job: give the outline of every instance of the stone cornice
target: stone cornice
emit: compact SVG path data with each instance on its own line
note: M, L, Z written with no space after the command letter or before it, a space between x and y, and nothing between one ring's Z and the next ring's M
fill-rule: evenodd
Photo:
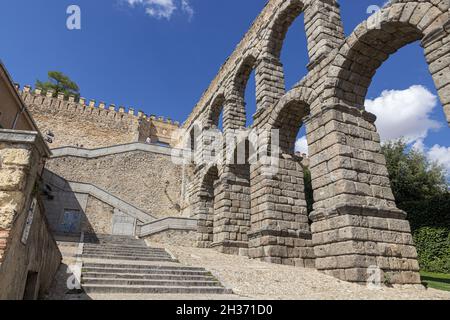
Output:
M10 142L20 144L33 144L41 155L46 158L50 157L52 154L46 143L44 141L40 133L35 131L25 131L5 129L0 129L0 142Z

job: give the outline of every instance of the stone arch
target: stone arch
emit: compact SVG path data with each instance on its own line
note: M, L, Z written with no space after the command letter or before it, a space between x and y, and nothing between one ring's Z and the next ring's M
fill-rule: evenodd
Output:
M197 228L197 246L205 248L210 246L214 240L214 218L216 201L215 200L215 184L219 177L219 171L217 166L213 165L197 173L197 179L200 181L196 196L196 211L198 221Z
M270 56L279 60L284 41L287 34L288 30L294 21L298 18L305 8L304 1L298 0L289 0L284 2L282 6L278 10L277 14L275 18L268 28L268 40L263 51Z
M317 97L314 91L305 87L300 87L290 91L270 110L266 111L267 122L261 127L270 135L266 141L271 145L259 145L258 147L266 150L270 149L270 158L278 158L269 165L263 161L252 163L251 168L251 184L252 204L251 213L251 230L249 234L250 257L270 262L295 265L306 267L313 267L315 263L304 188L304 174L301 158L295 155L294 147L297 134L305 119L309 114L309 106ZM270 132L274 129L279 130L279 152L274 150L271 144L273 137ZM260 160L263 154L259 153Z
M443 105L450 104L450 79L448 75L450 71L450 47L442 48L443 42L440 49L435 44L445 38L449 40L449 33L445 29L444 24L449 21L449 11L442 7L435 6L429 2L411 2L394 3L389 5L358 26L337 52L336 57L329 68L326 86L331 90L326 90L325 101L331 103L339 102L348 105L363 108L366 93L377 70L388 57L401 48L416 41L421 40L429 66Z
M225 100L225 96L223 92L219 90L219 93L213 98L210 106L208 112L207 122L207 126L213 128L218 128L219 126L220 116L224 108Z
M250 76L256 65L256 56L252 54L248 54L241 62L234 73L229 87L228 93L226 94L227 98L225 102L224 110L223 123L225 133L229 130L237 130L245 127L246 123L245 91Z
M280 133L280 148L282 153L290 154L294 154L295 141L298 132L302 125L304 120L310 113L310 106L316 104L319 96L316 91L307 87L301 86L293 89L283 96L280 100L272 109L268 118L268 126L272 129L278 129Z
M195 122L194 122L190 128L186 133L187 134L184 139L185 139L185 148L190 151L190 156L191 160L195 162L197 161L196 157L197 157L200 151L199 147L201 142L200 136L201 138L202 128L201 124L197 121Z

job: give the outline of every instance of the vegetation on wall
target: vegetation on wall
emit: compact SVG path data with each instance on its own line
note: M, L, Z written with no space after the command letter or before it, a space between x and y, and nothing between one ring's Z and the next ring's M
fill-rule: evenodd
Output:
M35 86L35 87L43 90L43 92L47 92L49 90L54 90L54 98L60 93L64 93L66 97L73 94L78 102L80 95L80 90L78 85L67 76L61 72L55 71L49 71L48 74L48 80L44 82L37 80Z

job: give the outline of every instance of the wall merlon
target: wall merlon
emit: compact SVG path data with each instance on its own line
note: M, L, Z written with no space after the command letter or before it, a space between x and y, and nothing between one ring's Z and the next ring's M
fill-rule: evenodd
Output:
M51 147L56 147L70 145L79 145L95 147L104 146L115 141L120 144L125 143L137 142L138 137L152 135L164 143L170 143L170 133L179 125L178 121L175 125L172 120L160 117L158 121L156 116L148 116L141 109L137 114L134 107L128 109L123 106L118 107L114 104L108 105L102 101L97 103L94 99L88 99L81 97L77 99L75 95L66 96L60 93L54 98L54 91L46 92L39 88L32 89L31 85L26 85L23 90L17 89L35 119L42 131L50 130L58 136L58 141L53 143ZM74 126L70 135L70 129L64 129L68 118ZM76 140L78 131L87 139ZM90 130L87 135L81 133L85 130ZM117 139L110 139L113 135Z
M154 115L147 116L144 111L140 110L136 113L135 108L132 107L128 108L121 106L117 109L115 104L110 104L108 108L104 101L99 102L97 108L95 99L88 99L81 97L76 101L75 95L71 94L67 96L60 92L55 98L54 95L54 90L49 90L45 92L40 88L36 88L33 90L31 85L25 85L21 91L20 86L17 83L16 87L28 104L30 103L38 105L46 103L46 105L56 107L62 106L61 101L67 102L63 105L68 109L70 109L70 104L75 104L88 107L92 109L106 110L113 111L117 113L125 114L139 118L156 121L166 122L170 124L174 122L170 119L166 120L163 116L158 118ZM42 98L48 98L46 100Z

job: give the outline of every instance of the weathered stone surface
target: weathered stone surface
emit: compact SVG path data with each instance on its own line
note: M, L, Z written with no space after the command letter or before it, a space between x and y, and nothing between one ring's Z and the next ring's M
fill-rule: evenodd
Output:
M198 123L218 123L219 109L224 111L224 135L244 126L245 118L244 91L250 72L256 69L258 110L254 117L253 129L279 130L279 152L275 169L258 163L250 165L250 193L244 201L250 201L249 256L271 262L289 264L306 263L297 255L301 250L310 248L312 243L294 243L299 239L313 242L318 268L345 280L359 282L366 282L368 264L382 265L383 272L395 283L418 283L416 253L411 240L410 228L404 213L396 208L384 157L381 153L380 138L375 126L376 117L364 110L365 95L377 69L390 55L405 45L424 38L432 29L441 28L439 35L428 36L423 43L425 55L447 116L450 120L449 104L447 100L449 90L448 31L443 25L448 19L448 5L441 1L392 1L367 22L360 24L348 38L344 38L338 5L333 1L291 1L271 0L267 5L206 91L183 126L189 132ZM222 185L235 181L236 177L231 176L225 180L219 179L205 201L204 194L193 187L190 199L190 205L201 211L205 223L199 224L200 239L232 239L236 233L235 228L224 228L224 206L248 208L247 203L242 203ZM283 69L278 59L289 24L304 11L309 55L308 74L290 91L284 92ZM301 168L289 166L298 129L306 123L310 168L314 193L314 210L309 217L313 222L310 228L305 212L306 206ZM192 181L192 186L198 185L209 173L199 166ZM262 152L270 149L268 137L257 148ZM220 94L222 105L210 104ZM257 38L262 34L268 34L262 39ZM241 166L244 174L248 168Z
M35 185L42 163L41 159L48 155L38 134L33 132L11 131L0 130L0 247L0 300L11 299L15 300L24 299L36 299L49 288L61 260L61 255L51 234L43 211L36 199L33 216L30 213L33 201L39 195L35 193ZM31 277L35 277L35 287L26 288L28 282L32 281Z

